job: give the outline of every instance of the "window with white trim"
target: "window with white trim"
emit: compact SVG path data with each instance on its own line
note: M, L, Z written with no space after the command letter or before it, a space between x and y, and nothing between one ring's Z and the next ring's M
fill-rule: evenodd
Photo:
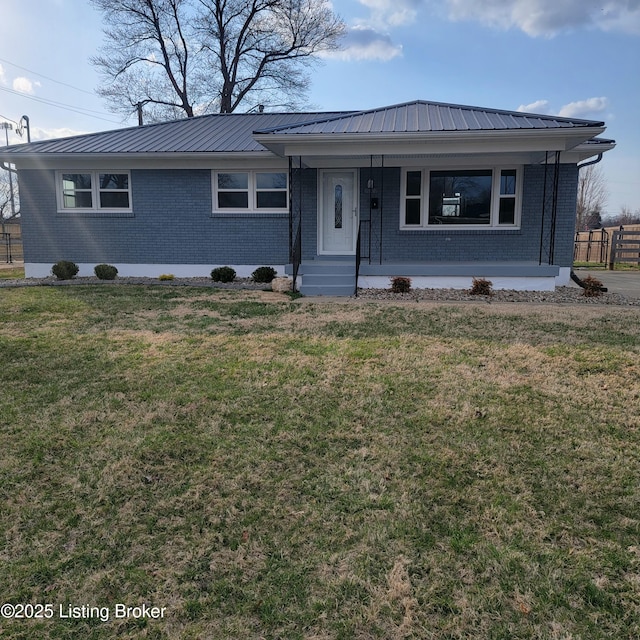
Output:
M520 223L521 177L522 171L516 168L491 168L487 169L456 169L442 170L406 169L402 171L400 228L407 229L451 227L462 228L517 228Z
M130 175L129 171L121 172L86 171L76 172L57 172L56 186L58 201L58 210L63 211L86 212L110 211L127 212L131 211L131 186Z
M288 211L288 177L287 172L264 171L213 171L213 186L214 194L213 201L214 211L231 212L253 212Z

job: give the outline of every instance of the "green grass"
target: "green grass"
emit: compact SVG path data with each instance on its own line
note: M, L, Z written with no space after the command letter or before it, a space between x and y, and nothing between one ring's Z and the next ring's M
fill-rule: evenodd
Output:
M9 265L0 263L0 280L5 279L20 279L24 278L24 267L13 267Z
M232 638L630 639L640 637L640 326L636 309L601 307L344 303L325 303L268 293L185 288L106 286L0 290L0 517L2 568L0 603L55 603L56 616L50 620L0 620L0 637L13 639ZM167 607L164 619L58 619L58 605L113 607L118 603Z
M590 262L574 262L574 268L585 268L591 270L609 270L609 263ZM634 263L627 263L619 262L614 265L614 270L619 271L636 271L640 270L640 264Z

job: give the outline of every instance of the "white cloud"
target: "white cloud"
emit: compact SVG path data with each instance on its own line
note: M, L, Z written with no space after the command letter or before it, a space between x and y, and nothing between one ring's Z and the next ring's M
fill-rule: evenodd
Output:
M38 127L31 127L31 137L32 141L54 139L81 135L89 132L83 131L79 131L68 128L58 128L46 129Z
M361 4L365 6L370 10L370 18L359 21L359 24L367 26L388 27L396 27L413 23L416 19L418 10L423 3L422 0L358 0Z
M6 85L7 84L6 75L3 67L0 63L0 84Z
M538 36L551 37L562 31L580 27L594 27L604 30L616 30L640 34L640 0L571 0L484 0L480 3L476 0L447 0L450 18L454 20L472 20L503 29L517 28L534 37Z
M370 11L368 17L356 20L357 25L379 29L390 29L415 23L421 8L439 14L446 13L452 21L475 21L492 27L506 29L519 29L533 37L552 37L560 32L580 28L594 28L606 31L618 31L640 35L640 0L443 0L357 0Z
M550 115L551 111L550 104L548 100L538 100L532 103L524 105L520 105L517 109L518 113L519 112Z
M563 117L580 118L605 111L608 107L608 99L605 97L594 97L584 100L572 102L562 107L559 112L558 115Z
M25 77L18 77L13 80L12 87L14 90L24 94L33 95L35 92L34 88L42 85L38 82L33 82Z
M609 107L609 100L605 97L594 97L586 99L572 102L562 106L559 110L555 111L548 100L538 100L529 104L519 106L516 111L520 112L547 115L555 115L560 117L592 119L596 114L600 114Z
M402 55L402 46L393 43L389 36L379 32L374 29L362 26L355 26L349 30L343 39L343 48L339 51L323 53L323 57L348 61L353 60L376 60L385 62Z

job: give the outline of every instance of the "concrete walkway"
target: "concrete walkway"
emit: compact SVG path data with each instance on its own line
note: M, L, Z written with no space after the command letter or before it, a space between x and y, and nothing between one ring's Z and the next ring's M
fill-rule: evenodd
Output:
M634 271L589 270L588 268L581 268L575 270L576 275L582 279L589 275L600 280L610 293L617 293L630 298L640 298L640 270Z

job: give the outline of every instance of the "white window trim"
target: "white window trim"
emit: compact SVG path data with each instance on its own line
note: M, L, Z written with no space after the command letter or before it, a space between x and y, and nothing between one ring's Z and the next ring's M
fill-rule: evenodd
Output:
M245 214L250 213L263 214L289 212L289 176L287 170L266 168L253 170L243 169L226 169L212 170L212 213ZM218 207L218 195L219 191L245 191L242 189L218 190L218 174L248 174L248 205L246 208L238 207ZM285 192L285 206L281 208L257 208L257 195L258 191L281 191ZM257 174L262 174L264 173L281 173L285 175L287 184L286 189L257 189Z
M499 230L520 230L521 221L523 173L523 165L501 165L488 167L473 167L473 170L480 169L490 169L492 173L492 184L490 224L429 224L428 218L430 171L464 171L466 167L440 167L431 169L418 167L409 167L403 168L401 173L400 224L400 230L445 230L449 231L460 230L492 231ZM501 174L502 170L516 170L515 205L514 224L499 224L499 208L501 196L500 189ZM405 225L406 201L417 197L407 197L406 193L407 179L407 172L421 171L420 224L416 225Z
M58 213L130 213L133 211L132 204L132 194L131 175L129 170L107 170L67 169L56 171L56 187L57 207ZM91 174L91 180L92 186L91 190L93 207L75 207L69 208L64 206L64 199L63 176L68 174ZM128 176L128 191L129 207L100 207L100 192L120 192L125 190L99 189L99 176L102 174L124 174Z

